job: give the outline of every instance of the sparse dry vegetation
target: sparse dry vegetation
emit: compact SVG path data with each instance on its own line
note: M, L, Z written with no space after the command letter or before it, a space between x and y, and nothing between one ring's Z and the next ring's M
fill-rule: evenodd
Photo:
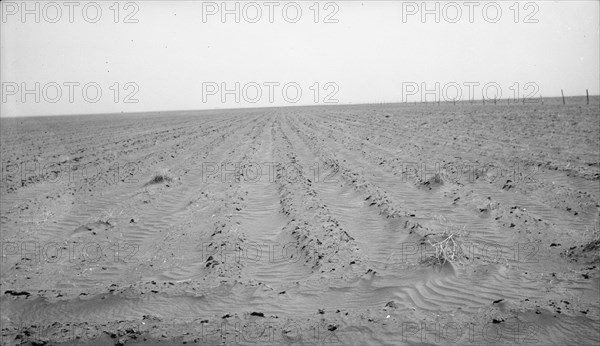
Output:
M465 259L464 251L462 244L462 239L463 235L459 233L456 233L446 230L441 235L442 240L433 242L429 239L429 243L435 250L435 254L434 256L437 263L442 264L446 262L452 262L450 263L460 262Z
M433 237L433 239L428 239L428 243L435 249L435 253L433 256L433 264L445 264L446 262L455 263L463 263L467 258L465 254L464 246L468 232L467 232L465 227L459 228L454 225L442 216L435 217L442 225L445 225L443 232Z
M122 210L118 211L117 210L112 208L108 208L108 209L103 210L102 216L100 217L98 221L107 225L108 226L113 227L116 225L117 219L123 212Z

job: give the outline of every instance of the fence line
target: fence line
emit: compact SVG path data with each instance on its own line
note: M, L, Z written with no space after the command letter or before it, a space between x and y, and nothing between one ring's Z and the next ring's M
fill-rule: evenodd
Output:
M481 99L484 106L487 103L492 103L492 100L494 105L496 105L498 100L502 100L495 97L492 99L487 99L485 97ZM418 103L423 103L426 105L430 103L437 103L437 106L441 104L441 99L434 99L433 102L426 99ZM564 94L564 90L562 88L561 91L562 104L566 106L566 98ZM521 99L523 104L526 104L529 99L532 104L533 102L533 98L522 97ZM589 93L589 89L586 89L586 105L589 105L590 99ZM444 101L444 103L451 103L456 106L457 100L450 100ZM393 104L398 102L378 102L374 104L383 104L381 105L389 104ZM470 100L462 102L469 102L469 104L475 104L475 99L473 96ZM400 103L412 103L417 106L418 101L410 101L406 100L406 101ZM544 104L544 99L540 93L539 98L542 105ZM514 104L519 104L519 99L512 98ZM510 97L506 99L509 106L511 99Z

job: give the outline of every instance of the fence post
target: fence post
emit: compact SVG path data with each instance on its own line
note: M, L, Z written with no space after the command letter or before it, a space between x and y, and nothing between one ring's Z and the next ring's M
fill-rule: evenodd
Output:
M586 104L589 105L589 92L587 88L586 91Z
M565 105L565 99L563 89L561 89L561 92L563 105Z

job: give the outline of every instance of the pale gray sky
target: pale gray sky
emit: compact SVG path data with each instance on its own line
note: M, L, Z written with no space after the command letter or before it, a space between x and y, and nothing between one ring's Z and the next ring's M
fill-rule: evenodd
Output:
M423 19L421 1L334 1L258 2L227 1L228 10L239 4L240 23L235 22L235 14L227 15L223 24L221 2L181 1L77 2L73 5L29 1L24 9L20 2L2 1L1 48L2 116L76 114L296 105L322 103L329 94L329 102L360 103L391 101L421 101L423 91L404 89L410 84L434 89L437 81L441 96L454 95L458 84L466 101L469 82L480 83L473 89L480 100L483 86L490 83L499 86L504 98L516 93L558 97L562 87L567 95L599 94L599 1L484 2L426 2L431 13ZM240 102L236 103L232 92L223 103L221 86L232 90L240 82ZM303 93L300 99L293 104L297 88ZM103 92L98 101L94 102L96 88ZM453 85L455 89L443 94L441 88ZM439 24L435 17L435 3L439 6ZM123 102L129 94L138 103ZM294 24L297 6L303 11ZM102 10L95 23L96 11L96 3ZM87 83L87 100L81 92ZM257 85L263 95L257 100ZM283 86L288 83L288 88L284 98ZM57 89L63 94L57 100ZM71 87L73 100L68 100ZM22 87L32 90L28 95Z

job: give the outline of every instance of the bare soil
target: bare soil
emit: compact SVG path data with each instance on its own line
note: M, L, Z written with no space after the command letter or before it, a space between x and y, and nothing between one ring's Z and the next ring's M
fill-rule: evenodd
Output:
M2 179L0 185L1 269L0 292L2 344L356 344L600 344L600 110L597 97L591 103L503 105L365 105L256 109L122 115L19 118L1 118ZM453 262L437 257L433 244L449 234L458 234L462 252Z

